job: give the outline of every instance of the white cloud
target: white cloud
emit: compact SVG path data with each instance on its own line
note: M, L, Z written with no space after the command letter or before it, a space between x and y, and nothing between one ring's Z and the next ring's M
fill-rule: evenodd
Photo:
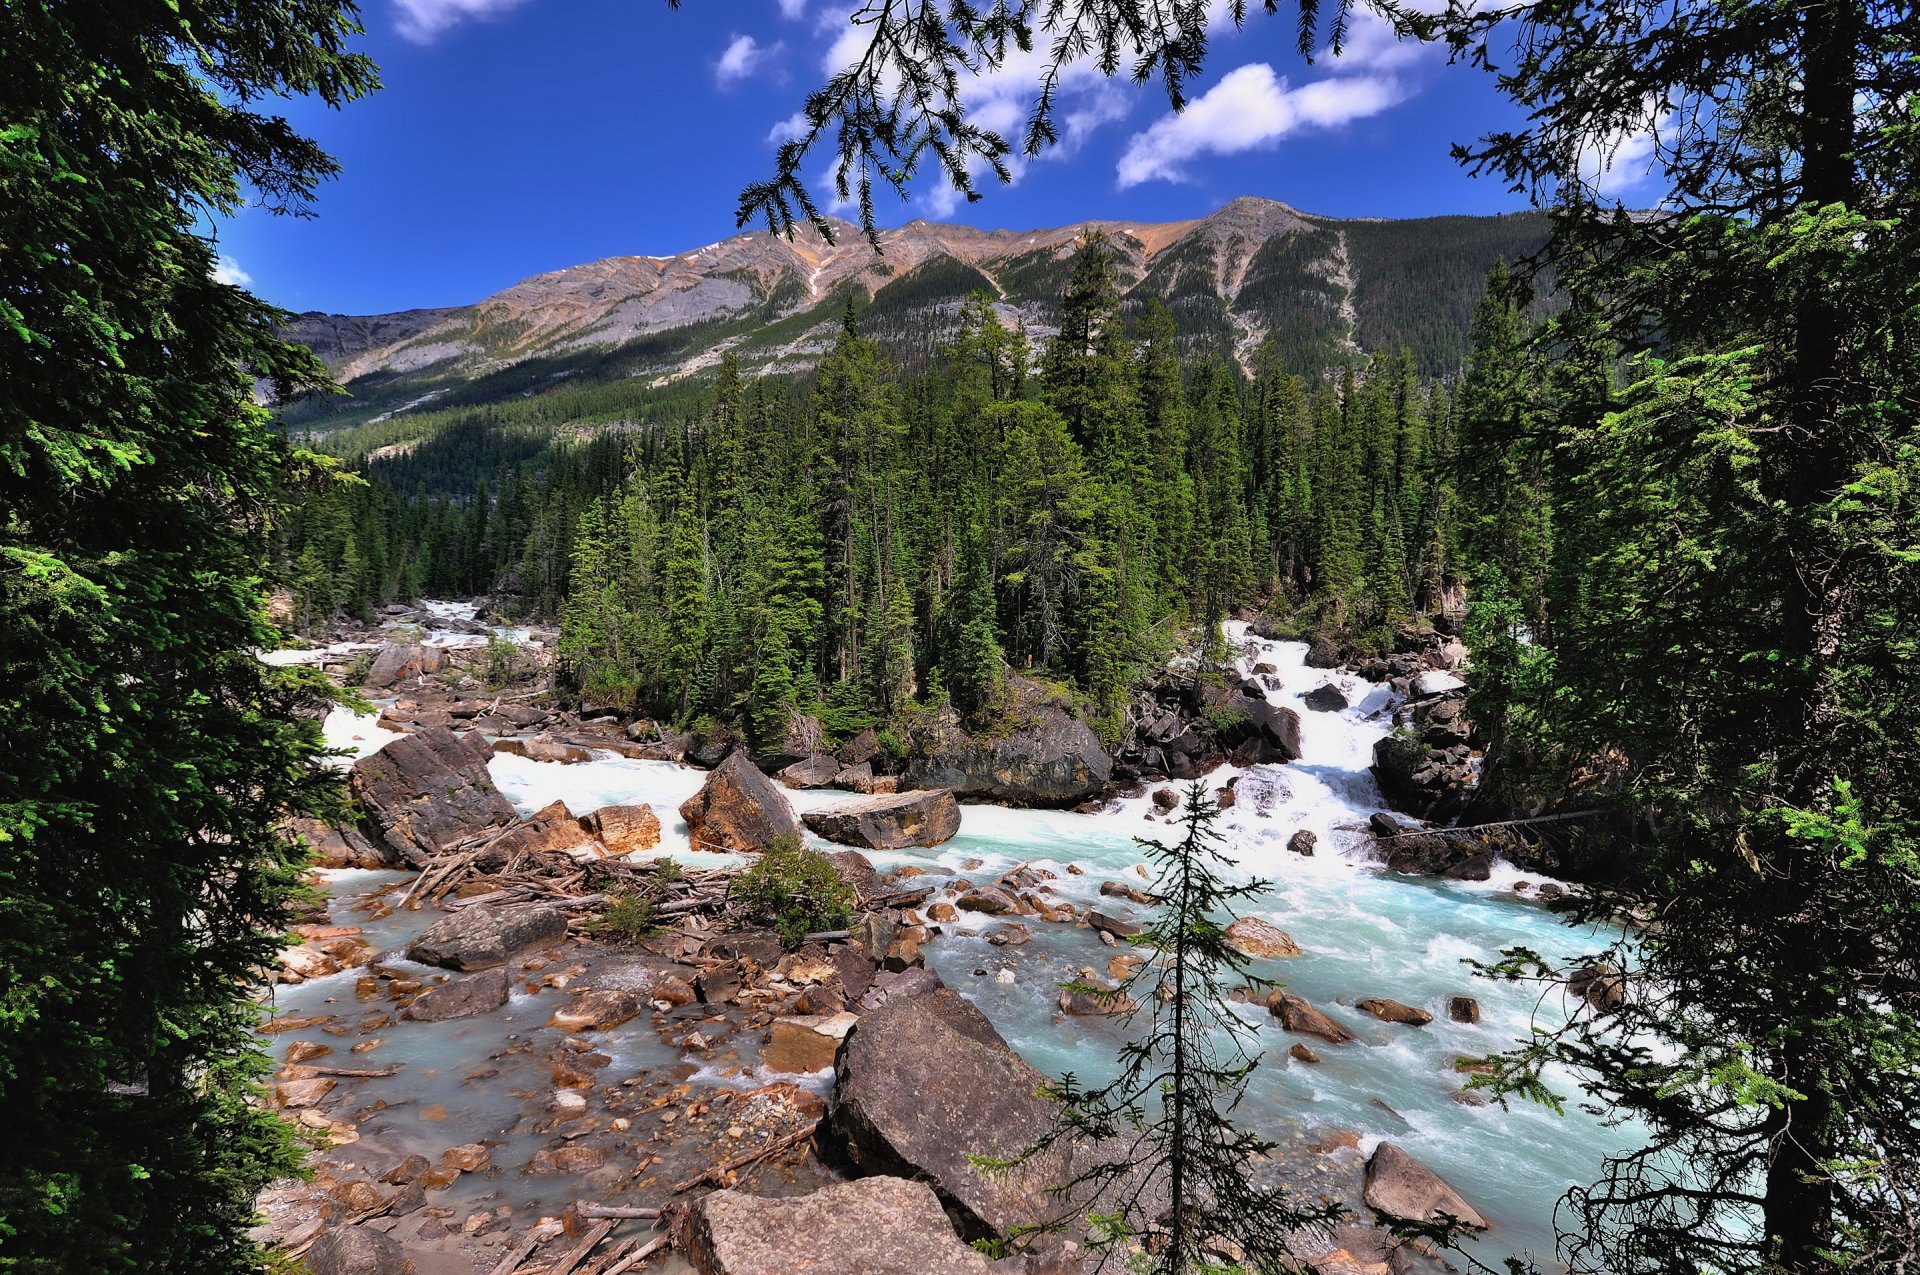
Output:
M778 57L785 47L781 42L769 46L760 44L750 35L740 35L733 38L722 53L714 68L716 83L723 89L751 76Z
M788 117L774 124L768 133L767 141L772 144L776 144L791 140L798 140L806 136L810 126L804 113L797 111Z
M519 5L525 0L392 0L398 12L396 24L399 34L414 43L429 44L450 28L468 20L493 18Z
M1406 99L1410 92L1398 79L1375 74L1337 76L1293 87L1267 64L1255 62L1232 71L1204 95L1190 101L1183 112L1165 116L1131 139L1117 166L1118 183L1122 190L1152 180L1187 181L1186 163L1202 155L1232 155L1267 146L1300 131L1329 128L1380 113Z
M1603 200L1619 201L1637 193L1647 194L1659 173L1658 132L1669 121L1669 114L1661 111L1656 101L1648 100L1642 122L1618 129L1604 137L1590 140L1579 150L1578 173L1581 184L1593 195Z
M211 272L212 279L219 283L244 288L252 286L253 279L231 255L220 254Z
M796 21L804 16L807 5L807 0L776 0L781 15L785 20Z

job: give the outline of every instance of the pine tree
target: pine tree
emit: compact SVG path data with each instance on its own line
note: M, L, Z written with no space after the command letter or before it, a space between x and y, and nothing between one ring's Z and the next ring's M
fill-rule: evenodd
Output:
M1148 957L1118 988L1072 983L1066 991L1125 1008L1123 1023L1145 1020L1145 1030L1120 1047L1120 1075L1104 1086L1086 1091L1070 1072L1044 1091L1060 1105L1060 1122L1037 1140L1028 1157L1063 1140L1100 1144L1108 1150L1057 1192L1067 1208L1086 1210L1090 1216L1062 1218L1061 1227L1087 1223L1097 1250L1139 1243L1146 1249L1135 1265L1162 1275L1194 1275L1221 1270L1221 1240L1231 1243L1245 1269L1282 1270L1297 1264L1291 1246L1341 1216L1339 1205L1298 1202L1283 1188L1255 1184L1256 1162L1274 1147L1238 1122L1238 1109L1259 1058L1247 1050L1254 1030L1233 1011L1229 988L1259 983L1248 975L1249 960L1228 941L1226 931L1235 903L1261 895L1271 884L1257 879L1230 886L1221 873L1233 863L1222 854L1217 808L1198 781L1187 789L1178 844L1135 839L1158 869L1151 890L1159 908L1143 933L1131 941Z

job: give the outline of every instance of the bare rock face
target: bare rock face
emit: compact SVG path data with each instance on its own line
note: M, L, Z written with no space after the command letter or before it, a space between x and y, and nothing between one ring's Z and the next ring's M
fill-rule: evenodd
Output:
M1287 932L1261 919L1253 917L1241 917L1230 923L1225 932L1228 943L1245 955L1258 958L1274 958L1300 956L1302 951Z
M975 1155L1013 1157L1057 1116L1052 1104L1037 1094L1044 1077L1016 1055L976 1007L923 970L896 976L920 979L913 990L890 994L863 1015L839 1051L825 1134L865 1174L915 1178L930 1184L965 1238L1008 1237L1019 1228L1041 1224L1063 1205L1047 1188L1070 1180L1073 1150L1063 1141L1006 1174L983 1174L969 1158Z
M650 805L602 806L589 817L594 830L611 855L624 855L657 847L660 841L661 831L659 818Z
M438 671L448 665L448 655L444 648L438 646L387 644L379 648L364 684L367 688L382 689Z
M708 1194L694 1206L687 1225L685 1251L699 1275L838 1275L856 1271L866 1275L984 1275L990 1268L984 1258L956 1237L933 1190L924 1183L893 1177L871 1177L829 1186L806 1196L765 1199L729 1189Z
M349 787L382 839L410 864L420 866L434 853L463 839L510 826L517 819L514 809L493 785L485 767L491 751L477 735L458 736L438 727L394 740L376 753L353 764Z
M316 866L327 868L347 868L380 869L398 867L403 862L395 848L383 842L372 842L355 827L336 828L320 820L306 817L296 817L288 822L288 830L294 835L303 837L312 849Z
M946 789L960 797L976 797L1012 806L1071 807L1099 793L1112 774L1112 760L1098 736L1080 718L1056 703L1037 703L1023 711L1024 723L1007 733L976 737L966 734L950 716L933 729L915 738L915 754L902 773L900 789Z
M1450 1218L1467 1229L1485 1231L1491 1224L1445 1180L1394 1144L1383 1141L1368 1162L1364 1188L1364 1202L1391 1221L1441 1223Z
M816 834L831 841L878 850L936 846L950 840L960 830L961 816L960 807L950 791L922 790L844 802L802 815L805 825Z
M404 1017L418 1021L438 1021L468 1017L494 1010L505 1004L509 997L509 979L505 968L496 968L427 988L410 1003L404 1012Z
M711 773L701 791L683 803L679 810L688 825L695 849L750 852L762 851L782 833L797 832L800 826L786 798L777 785L756 768L743 752L730 753Z
M1281 989L1273 992L1267 999L1268 1008L1273 1015L1280 1018L1284 1028L1296 1033L1314 1036L1334 1044L1349 1043L1357 1038L1301 996Z
M476 970L501 965L522 951L556 944L566 938L567 922L563 912L543 905L525 905L503 908L472 906L437 921L407 947L408 956L415 961L460 970Z

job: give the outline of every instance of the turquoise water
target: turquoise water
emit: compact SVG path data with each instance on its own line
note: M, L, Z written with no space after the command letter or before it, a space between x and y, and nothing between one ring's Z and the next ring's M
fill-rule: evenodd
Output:
M1305 644L1260 641L1229 625L1244 670L1259 662L1277 667L1270 700L1301 712L1304 756L1294 765L1215 772L1209 789L1239 774L1238 799L1221 821L1235 873L1272 883L1246 910L1286 929L1304 951L1301 957L1257 963L1254 973L1279 980L1323 1009L1360 1039L1342 1047L1306 1040L1324 1061L1312 1066L1286 1057L1293 1037L1256 1006L1246 1009L1263 1055L1245 1111L1265 1134L1282 1142L1330 1129L1357 1133L1363 1153L1389 1138L1443 1174L1496 1224L1477 1254L1487 1261L1521 1250L1551 1258L1553 1205L1567 1188L1597 1177L1602 1155L1632 1144L1632 1129L1611 1129L1576 1107L1563 1117L1535 1107L1474 1107L1455 1100L1462 1080L1452 1061L1509 1047L1536 1025L1563 1022L1569 1007L1560 993L1477 979L1463 963L1520 944L1557 958L1600 950L1613 935L1573 929L1512 890L1519 873L1503 869L1485 883L1441 883L1389 875L1368 859L1359 826L1384 804L1367 770L1374 742L1390 729L1393 697L1384 686L1304 667ZM976 1002L1021 1054L1043 1071L1099 1078L1111 1069L1120 1029L1109 1021L1061 1018L1057 1010L1058 985L1085 965L1104 975L1112 954L1090 930L1029 920L1034 942L1017 949L991 947L983 937L944 936L928 947L928 962ZM1101 881L1118 878L1142 885L1135 836L1174 835L1143 795L1092 815L966 805L960 835L934 852L872 856L882 865L936 862L981 882L1023 862L1054 873L1057 897L1123 911L1132 906L1098 896ZM559 765L499 754L490 766L497 784L524 813L561 798L578 815L606 804L651 803L662 819L664 853L709 864L724 858L691 850L676 808L705 778L695 769L601 755L589 764ZM1391 997L1435 1014L1425 1028L1381 1023L1344 1003L1367 996ZM1328 680L1342 687L1353 707L1338 713L1311 713L1299 697ZM361 722L336 714L329 734L365 752L384 742ZM1459 993L1479 999L1482 1022L1466 1026L1447 1019L1446 998ZM1286 840L1304 827L1319 837L1314 857L1286 852ZM846 798L833 792L793 792L800 810ZM990 976L1005 966L1014 970L1010 984ZM1574 1095L1569 1077L1556 1086Z

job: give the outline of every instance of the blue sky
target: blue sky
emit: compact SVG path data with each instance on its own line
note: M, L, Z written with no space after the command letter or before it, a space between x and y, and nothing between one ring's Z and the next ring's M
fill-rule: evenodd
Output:
M742 184L767 175L783 124L850 49L849 0L688 0L678 13L656 0L363 0L364 47L382 66L383 90L337 113L305 101L283 104L290 119L334 154L344 172L323 189L312 219L277 218L252 209L218 227L224 272L287 309L367 313L472 302L530 275L610 255L679 253L735 233L733 211ZM1245 29L1220 28L1186 114L1174 118L1158 88L1107 83L1087 69L1069 75L1060 106L1068 138L1060 153L1022 166L1012 187L987 180L983 202L958 205L928 174L909 205L882 195L882 224L925 218L1023 229L1097 217L1158 221L1200 216L1239 194L1265 195L1318 214L1393 217L1511 210L1524 204L1494 179L1472 179L1449 158L1448 147L1515 119L1484 73L1447 65L1441 52L1400 45L1363 17L1344 56L1307 65L1292 52L1291 21L1251 5ZM1032 88L1031 67L1013 67L968 89L982 119L1019 126Z

